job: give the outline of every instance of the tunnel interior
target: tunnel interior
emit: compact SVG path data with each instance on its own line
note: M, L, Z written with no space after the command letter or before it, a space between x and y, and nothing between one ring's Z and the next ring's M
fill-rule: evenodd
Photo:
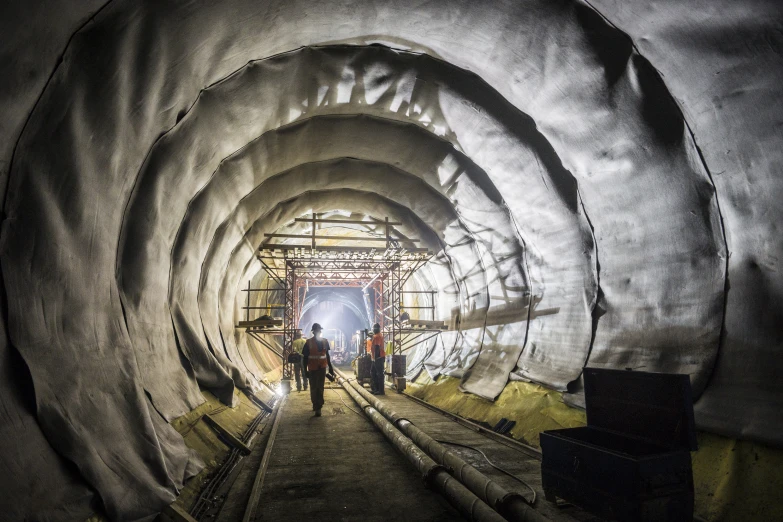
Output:
M287 340L267 333L252 337L238 323L262 317L284 320L285 285L267 270L258 253L271 243L293 246L318 233L324 251L354 246L363 238L387 240L390 219L396 249L425 249L432 257L405 282L399 304L413 320L442 322L444 330L408 347L405 374L412 395L474 421L516 420L510 435L536 447L539 431L585 424L585 367L688 375L702 450L694 455L697 515L708 521L783 514L780 493L768 493L783 482L781 359L783 294L780 194L783 14L775 1L668 3L585 1L468 2L352 1L78 2L59 0L41 3L9 2L0 23L4 37L0 65L9 81L2 91L0 272L2 276L0 307L0 510L14 520L151 520L216 465L218 458L186 437L206 405L237 411L280 389ZM332 344L351 352L354 335L379 321L374 279L349 287L306 287L295 324L306 336L317 321Z

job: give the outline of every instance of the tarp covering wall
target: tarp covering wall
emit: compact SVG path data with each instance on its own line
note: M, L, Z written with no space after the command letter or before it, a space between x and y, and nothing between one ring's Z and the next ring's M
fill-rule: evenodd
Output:
M458 326L415 361L430 373L460 377L461 390L493 400L510 379L532 381L579 398L579 375L585 365L688 373L692 377L699 425L714 432L781 444L781 345L780 204L781 54L781 8L778 2L618 3L600 0L595 7L577 1L418 2L411 0L344 2L224 0L183 4L113 0L104 6L80 2L5 3L0 68L4 74L2 140L0 144L0 187L5 187L0 257L7 308L8 347L28 369L19 382L34 389L35 403L3 437L14 439L39 430L28 442L64 471L51 480L86 502L93 488L112 519L147 519L172 498L198 464L168 422L203 402L199 385L230 404L236 387L254 387L269 369L234 328L242 301L239 290L259 270L253 256L265 233L288 227L296 216L335 209L402 220L405 231L439 252L428 281L438 292L438 317ZM11 472L0 479L20 484L27 468L3 454Z

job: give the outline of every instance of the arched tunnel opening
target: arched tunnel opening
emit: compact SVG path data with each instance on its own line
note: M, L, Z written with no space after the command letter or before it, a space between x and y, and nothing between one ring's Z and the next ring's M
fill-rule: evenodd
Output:
M370 520L783 520L782 331L783 288L780 232L783 11L778 1L613 2L602 0L478 2L220 0L211 2L10 1L2 7L0 161L0 519L7 520ZM664 470L640 480L643 465L673 454Z

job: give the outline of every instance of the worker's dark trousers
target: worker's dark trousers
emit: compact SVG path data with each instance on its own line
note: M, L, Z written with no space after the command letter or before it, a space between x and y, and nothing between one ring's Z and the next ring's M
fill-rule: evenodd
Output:
M295 379L297 391L301 390L302 384L302 380L304 385L304 390L307 391L308 387L308 379L303 379L304 369L302 366L301 362L296 362L298 363L293 363Z
M371 370L371 390L376 393L383 394L385 390L384 385L385 358L378 358L372 363Z
M308 371L309 378L308 376L310 387L310 396L314 411L320 411L324 403L324 386L325 382L326 368L315 370Z

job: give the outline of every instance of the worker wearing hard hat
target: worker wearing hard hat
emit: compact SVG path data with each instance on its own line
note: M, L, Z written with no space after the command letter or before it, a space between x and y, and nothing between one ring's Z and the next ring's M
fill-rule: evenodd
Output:
M384 347L384 340L383 336L380 332L380 326L377 322L373 327L373 336L371 342L372 347L371 352L372 363L371 370L371 393L375 395L385 395L385 390L384 385L385 359L386 355Z
M302 336L302 331L297 329L294 333L294 338L292 346L292 353L289 357L289 362L292 363L294 372L297 391L301 391L302 385L306 392L308 389L308 381L304 374L306 371L302 363L302 354L306 341Z
M335 373L334 372L329 354L329 341L321 336L322 328L318 323L314 323L312 327L313 336L306 341L302 353L303 361L302 363L305 370L305 375L309 381L310 389L310 395L313 408L316 417L321 417L321 410L324 403L324 391L326 372L328 366L331 375Z

